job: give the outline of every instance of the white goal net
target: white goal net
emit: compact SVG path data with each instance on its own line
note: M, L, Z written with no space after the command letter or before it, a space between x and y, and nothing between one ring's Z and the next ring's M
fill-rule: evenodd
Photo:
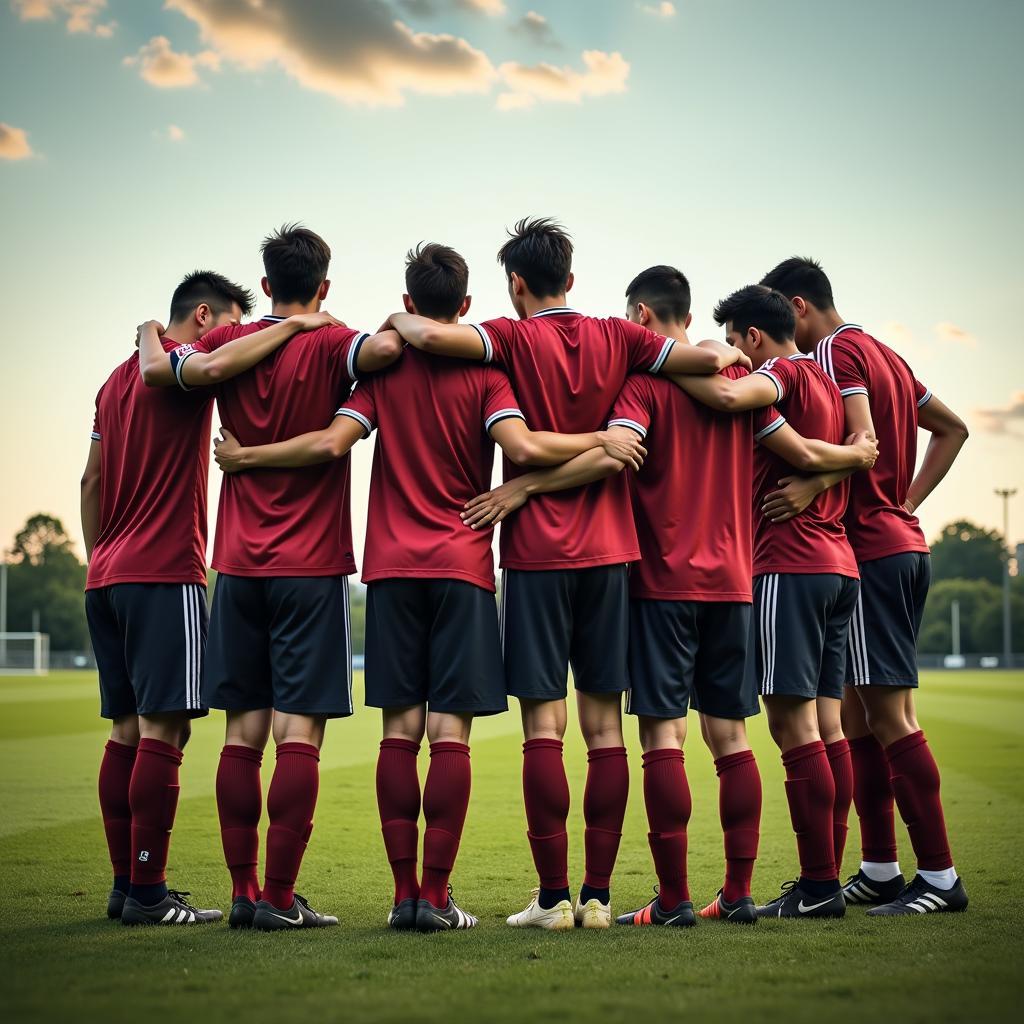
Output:
M38 632L0 632L0 675L8 674L41 675L49 672L49 635Z

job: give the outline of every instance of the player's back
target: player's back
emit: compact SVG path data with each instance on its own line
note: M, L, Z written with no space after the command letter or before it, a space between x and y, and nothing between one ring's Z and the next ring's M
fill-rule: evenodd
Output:
M142 380L137 352L114 370L97 395L93 439L99 442L101 451L100 490L100 529L88 568L87 590L119 583L206 583L207 492L212 395L208 390L183 393L177 389L147 387ZM165 337L163 346L168 352L178 345Z
M837 384L843 397L866 393L879 446L878 460L871 470L859 472L852 477L845 523L859 562L904 552L929 550L917 519L903 507L915 470L917 451L918 411L931 397L931 392L919 382L906 362L894 351L855 325L844 325L818 345L814 357Z

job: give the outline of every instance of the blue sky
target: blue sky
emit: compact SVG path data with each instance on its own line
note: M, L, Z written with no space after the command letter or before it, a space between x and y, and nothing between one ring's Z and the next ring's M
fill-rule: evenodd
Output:
M1022 277L1021 131L1023 6L1010 0L862 2L680 0L676 3L483 0L262 0L139 0L7 0L0 9L0 184L4 230L0 292L7 321L0 356L4 387L0 538L8 539L27 514L41 508L61 515L77 535L77 490L96 390L130 346L137 321L165 315L170 290L185 272L202 265L256 286L259 240L274 225L299 219L326 236L334 251L329 309L352 324L374 328L400 301L403 253L421 238L454 244L470 261L474 316L504 315L509 306L494 255L507 225L526 214L555 214L570 228L577 244L575 306L596 313L619 313L626 281L649 264L667 262L685 269L694 289L694 336L720 335L709 314L715 301L795 252L819 257L832 278L839 311L895 345L936 393L967 417L973 433L961 464L921 512L929 536L956 515L1000 525L994 485L1024 486L1024 357L1014 335ZM371 447L362 444L355 458L357 488L365 488ZM364 498L353 509L361 536Z

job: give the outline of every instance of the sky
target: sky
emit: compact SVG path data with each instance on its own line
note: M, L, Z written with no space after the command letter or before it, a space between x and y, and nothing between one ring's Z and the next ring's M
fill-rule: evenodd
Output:
M87 453L95 394L115 365L130 354L137 322L166 318L169 295L185 272L204 267L258 289L260 239L283 222L300 221L322 234L334 249L327 310L370 331L400 305L404 253L420 239L450 243L469 260L474 319L511 314L502 273L494 259L507 227L525 215L553 215L567 226L576 241L574 307L596 315L622 314L624 285L649 264L673 263L690 277L694 299L692 337L722 337L710 314L716 301L794 253L819 258L832 280L838 311L896 347L933 391L965 417L973 433L959 462L920 513L928 537L961 516L1001 530L1000 486L1022 489L1011 506L1011 538L1024 539L1024 355L1016 335L1024 275L1019 239L1024 228L1021 41L1024 6L1015 0L864 0L856 4L802 0L679 0L675 3L477 0L3 0L0 9L0 307L4 310L0 365L0 545L35 511L56 513L79 541L78 484ZM361 554L371 444L355 449L353 522ZM213 468L211 522L219 483Z

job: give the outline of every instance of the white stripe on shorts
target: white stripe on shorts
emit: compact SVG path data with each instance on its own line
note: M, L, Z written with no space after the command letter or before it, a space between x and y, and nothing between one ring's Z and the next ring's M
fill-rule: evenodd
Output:
M761 695L771 695L774 691L774 675L777 640L776 629L777 600L779 581L779 574L768 574L763 578L761 596L760 632L763 668L761 684Z

